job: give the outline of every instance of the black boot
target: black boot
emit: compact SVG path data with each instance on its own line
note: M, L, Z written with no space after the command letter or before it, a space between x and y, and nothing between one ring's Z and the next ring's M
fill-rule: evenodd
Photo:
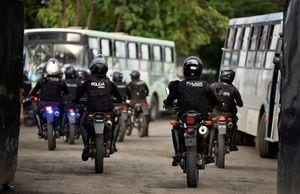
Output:
M9 192L14 192L15 191L13 186L9 184L3 184L2 191Z
M89 146L84 146L84 147L81 158L82 158L83 161L87 161L89 157Z

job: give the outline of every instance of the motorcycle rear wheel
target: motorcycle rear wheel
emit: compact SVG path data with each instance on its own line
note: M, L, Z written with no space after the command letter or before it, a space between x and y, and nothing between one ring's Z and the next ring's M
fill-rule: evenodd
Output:
M139 120L138 129L138 133L139 137L144 137L146 135L147 129L147 123L145 115L143 113L139 113L139 114L137 118Z
M104 138L103 134L96 134L95 141L95 169L96 173L103 173L104 157Z
M194 147L187 147L186 156L186 165L187 183L188 187L192 188L196 188L198 184L199 178L199 170L197 164L197 148L193 146Z
M56 146L56 141L55 132L53 126L53 124L51 123L47 123L47 127L48 139L48 150L55 150Z
M216 161L216 166L219 168L224 168L225 166L225 136L223 135L218 134L217 150Z
M74 144L75 134L75 124L69 124L69 130L68 143L70 144Z
M126 129L126 124L125 120L121 119L119 121L119 125L120 129L118 139L119 142L123 142L125 137Z

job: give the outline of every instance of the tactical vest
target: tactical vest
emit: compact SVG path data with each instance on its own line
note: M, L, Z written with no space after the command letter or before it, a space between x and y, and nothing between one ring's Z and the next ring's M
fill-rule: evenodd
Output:
M103 79L91 79L91 80L88 85L87 90L87 107L88 111L96 112L97 111L101 112L102 111L111 111L113 107L112 100L111 88L109 79L105 78Z
M235 90L233 86L231 85L224 84L220 83L220 85L219 83L215 89L215 94L217 98L217 99L223 104L219 106L218 109L223 112L231 112L235 114L236 112L236 105L234 99L234 92Z
M45 101L58 102L62 100L62 84L60 79L59 78L55 78L51 77L50 78L46 78L46 79L42 81L41 86L40 94L39 94L41 101Z
M207 114L209 111L209 106L210 108L209 101L207 95L207 83L200 81L194 80L196 81L181 81L178 86L177 90L179 99L178 100L178 104L181 110L179 111L184 112L185 112L189 110L194 110L200 113Z
M121 95L122 99L125 100L127 96L128 89L126 83L124 82L114 82L118 90Z
M131 95L131 99L141 100L146 99L146 90L145 83L142 81L138 81L136 82L132 82L130 86L131 87L130 91Z

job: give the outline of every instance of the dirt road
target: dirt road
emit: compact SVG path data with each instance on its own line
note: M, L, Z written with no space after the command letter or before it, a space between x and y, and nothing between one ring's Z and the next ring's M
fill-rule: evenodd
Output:
M86 162L81 161L81 156L82 146L81 139L74 145L64 144L62 139L57 140L57 149L54 151L47 151L47 141L37 138L36 132L36 128L21 127L18 165L15 179L13 183L18 193L23 193L27 194L32 193L98 193L201 193L205 194L210 193L276 193L277 160L263 159L258 156L253 147L239 147L241 151L233 152L226 156L226 169L217 169L213 164L207 165L205 170L200 171L200 179L198 188L194 189L187 188L186 183L186 176L182 172L180 168L171 166L172 146L170 134L170 127L167 120L159 120L150 124L150 137L146 138L139 138L135 130L130 137L125 137L125 141L118 144L119 152L105 159L104 170L104 174L95 174L94 169L93 162L90 160Z

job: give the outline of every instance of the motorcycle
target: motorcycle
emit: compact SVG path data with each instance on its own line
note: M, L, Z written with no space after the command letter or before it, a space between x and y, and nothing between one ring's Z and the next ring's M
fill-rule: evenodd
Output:
M56 138L59 138L60 136L59 132L60 128L60 112L57 104L55 103L48 103L41 107L40 112L41 117L40 118L37 114L37 119L41 119L41 130L42 132L41 137L48 141L48 149L50 150L54 150L56 147Z
M127 130L127 135L130 136L132 132L133 127L137 128L139 137L143 137L148 136L148 132L150 117L150 108L147 102L146 101L142 103L138 103L134 104L133 109L132 107L131 125Z
M111 152L112 147L111 146L111 141L112 120L111 115L110 113L96 112L92 114L88 114L88 120L91 137L89 140L90 142L90 152L89 157L91 157L95 162L95 169L96 173L103 173L104 157L108 157L114 152Z
M70 144L74 144L75 139L78 139L80 136L80 110L75 106L72 107L67 109L67 114L66 116L64 130L65 128L65 142L67 142Z
M123 105L119 105L115 106L116 122L115 120L117 129L116 132L118 135L117 139L118 139L119 142L123 142L125 137L126 131L129 130L130 130L131 124L131 117L132 113L129 104L125 103L121 104Z
M183 172L187 174L187 183L188 187L193 187L193 188L197 187L199 179L199 169L205 169L205 165L207 156L207 137L209 133L209 128L212 124L211 120L194 111L189 111L184 114L179 118L171 122L174 128L177 129L178 133L179 142L181 142L179 148L181 155L180 162L180 166Z
M224 168L225 166L225 154L231 153L230 152L231 136L233 131L233 127L234 127L232 115L221 114L219 115L214 117L213 120L214 125L212 133L215 133L214 136L213 150L212 152L215 159L215 165L219 168Z
M36 104L34 104L38 101L38 97L34 97L32 98L28 97L23 100L23 104L24 120L24 124L27 126L31 127L35 125L35 112Z

